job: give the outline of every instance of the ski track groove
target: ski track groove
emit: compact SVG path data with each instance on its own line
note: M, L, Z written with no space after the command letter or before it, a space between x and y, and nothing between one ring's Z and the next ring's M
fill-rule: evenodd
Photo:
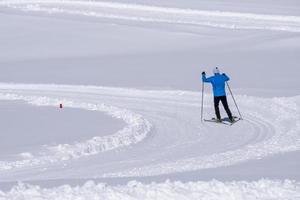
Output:
M38 152L32 152L32 158L27 160L5 161L0 161L0 176L5 171L16 168L21 169L50 165L68 160L76 160L93 155L104 154L108 151L121 148L125 151L133 152L136 157L116 162L124 164L125 170L116 168L106 172L99 170L98 177L148 176L226 166L254 159L259 159L269 155L283 152L299 150L300 146L299 132L300 128L299 121L299 96L287 98L272 98L274 99L242 96L237 96L238 101L242 102L241 109L246 112L245 119L232 126L224 127L225 125L201 123L199 119L200 109L199 94L194 92L180 91L152 91L129 89L88 86L13 84L4 84L0 85L0 98L8 100L22 99L37 106L57 106L60 101L68 102L67 106L90 110L97 110L101 112L111 112L106 108L115 109L116 113L111 115L117 117L123 112L136 116L143 121L144 132L140 136L137 132L141 129L134 129L129 133L139 138L125 144L119 143L111 148L94 151L87 151L82 148L77 149L77 154L69 153L77 143L66 144L56 147L56 152L53 156L53 147L44 149L44 156L40 156ZM211 103L206 97L205 103L205 115L213 114ZM106 105L101 109L94 109L93 105ZM288 124L285 123L287 119L295 121ZM214 146L216 148L206 150L210 146ZM78 144L87 144L85 140ZM183 154L186 150L189 154ZM126 146L131 147L126 150ZM147 152L147 156L142 154Z
M233 29L264 30L277 31L300 32L300 16L270 15L262 14L214 11L162 7L147 5L130 4L111 2L72 1L68 0L42 0L1 0L0 5L24 11L25 12L32 12L52 14L80 15L90 17L114 20L141 22L158 23L179 24L183 25L204 26L218 28Z

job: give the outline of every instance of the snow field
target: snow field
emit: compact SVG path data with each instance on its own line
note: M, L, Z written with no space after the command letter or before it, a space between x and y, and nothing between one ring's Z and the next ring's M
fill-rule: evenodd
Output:
M1 169L26 168L32 166L40 166L66 160L72 160L97 154L103 154L107 151L128 146L134 146L134 148L124 149L120 154L114 154L115 159L119 161L108 168L97 167L96 171L86 172L94 177L108 177L149 176L227 166L284 152L300 150L300 114L299 110L300 96L279 98L262 98L237 95L237 100L240 104L241 110L245 112L244 120L231 127L206 123L199 122L200 109L200 98L199 93L184 91L158 91L86 86L23 84L0 84L1 100L24 100L34 105L55 106L62 102L65 106L99 111L107 113L113 117L122 118L129 126L112 135L100 138L96 136L91 140L58 145L53 147L49 146L43 150L43 157L36 152L32 152L33 157L22 160L1 162ZM205 111L205 118L212 116L212 105L207 93L204 101ZM107 165L106 159L102 158L103 165Z
M73 187L69 185L65 185L53 188L43 188L39 186L20 183L12 188L11 190L6 192L0 191L0 200L21 200L25 199L38 200L72 200L76 199L87 200L97 200L101 199L112 200L138 200L142 199L179 200L214 200L218 199L235 200L239 199L248 200L252 200L256 199L263 200L295 200L300 199L300 184L297 182L289 180L281 181L275 181L264 179L258 181L252 182L241 181L237 182L222 182L215 180L208 182L193 182L183 183L179 181L175 182L167 181L163 183L158 183L144 184L134 181L129 182L127 185L121 186L109 186L103 183L96 183L92 181L88 181L84 185Z
M44 12L50 14L64 14L88 16L107 19L126 20L140 22L152 22L178 24L188 25L203 26L231 29L242 29L269 30L293 32L300 32L300 17L298 16L275 15L244 13L232 12L199 10L193 9L170 8L166 7L150 6L134 4L110 2L74 1L67 1L53 0L49 1L29 0L15 0L11 1L0 1L0 5L3 5L28 12Z
M126 146L141 141L147 134L150 131L151 125L148 121L144 119L139 115L123 109L123 110L112 106L108 106L104 104L95 104L74 102L66 99L53 99L45 97L31 96L23 96L11 94L0 94L0 100L23 100L31 104L38 106L57 106L63 101L65 107L86 109L86 110L99 111L104 112L115 118L120 118L126 122L128 126L114 134L109 136L99 137L95 136L89 140L82 142L77 142L73 144L62 144L55 146L47 146L46 152L49 154L46 156L42 156L45 152L40 153L34 157L31 153L23 152L19 154L26 159L12 162L6 162L0 161L0 169L8 169L52 163L63 160L75 159L84 156L91 155L121 147L122 146Z
M297 161L300 148L300 98L297 86L299 82L296 76L298 71L297 58L300 24L298 4L297 0L257 0L201 1L201 5L195 0L184 1L176 0L115 0L123 2L72 0L0 0L2 54L0 61L2 80L12 84L0 83L0 100L15 102L20 100L35 106L45 106L56 109L61 102L66 107L98 112L123 120L126 124L119 131L103 136L96 136L82 140L70 139L57 145L48 143L38 146L25 146L26 151L1 155L0 164L0 200L21 199L195 199L283 199L300 200L299 174ZM199 76L201 71L218 65L231 75L235 85L241 87L241 94L234 91L244 119L231 127L209 123L200 123L200 93L191 91L134 89L125 87L154 88L178 88L199 90ZM214 116L211 94L205 94L204 117L209 118ZM258 95L256 89L261 89L263 97L274 88L278 97L270 98L250 96L247 87L253 87L254 94ZM16 84L20 82L70 84L75 85ZM229 95L230 106L233 114L238 115ZM86 84L116 86L121 88L91 86ZM69 136L73 133L61 129L61 133ZM288 94L287 89L293 96L281 97ZM224 182L211 179L218 177ZM183 182L189 179L196 182Z

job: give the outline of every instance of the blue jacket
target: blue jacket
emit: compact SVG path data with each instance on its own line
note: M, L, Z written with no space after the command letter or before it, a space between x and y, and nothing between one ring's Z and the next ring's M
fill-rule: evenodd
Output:
M213 87L213 92L215 97L222 96L226 96L225 87L225 82L230 80L230 79L226 74L222 74L222 75L218 73L211 77L207 78L206 79L206 75L202 75L202 81L205 82L211 83Z

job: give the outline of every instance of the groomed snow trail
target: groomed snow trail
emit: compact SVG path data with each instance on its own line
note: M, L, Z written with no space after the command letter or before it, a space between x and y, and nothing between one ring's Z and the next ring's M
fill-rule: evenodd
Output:
M32 167L37 168L49 167L53 164L63 164L66 160L70 166L74 162L97 155L104 155L109 152L114 158L101 157L101 161L83 160L91 166L95 165L96 171L84 170L85 176L102 177L148 176L226 166L279 153L300 150L300 96L276 98L261 98L242 95L237 95L237 100L244 114L244 120L232 126L225 126L220 124L200 123L200 93L184 91L160 91L88 86L21 84L9 84L1 83L0 88L0 99L5 100L23 100L36 106L58 106L61 102L67 107L79 108L104 112L112 116L123 119L128 125L118 132L105 137L95 137L87 141L72 142L55 146L44 146L34 150L25 158L15 155L11 155L11 161L0 161L0 177L18 170L18 176L23 169L24 173ZM211 116L213 112L210 98L207 93L204 104L206 117ZM123 149L116 153L115 149ZM28 155L23 152L19 155Z
M28 12L42 12L50 14L60 14L77 15L101 18L105 19L126 20L138 22L166 23L187 25L206 26L218 28L237 29L273 30L277 31L300 32L300 16L294 16L272 15L248 13L200 10L173 8L132 4L105 2L58 0L8 0L10 1L3 0L0 1L0 5Z

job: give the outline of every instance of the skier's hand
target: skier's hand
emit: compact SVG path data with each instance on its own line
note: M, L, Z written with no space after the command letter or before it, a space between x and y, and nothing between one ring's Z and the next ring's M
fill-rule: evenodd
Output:
M221 74L224 76L226 76L226 74L224 73Z
M202 75L206 75L206 72L204 71L203 70Z

